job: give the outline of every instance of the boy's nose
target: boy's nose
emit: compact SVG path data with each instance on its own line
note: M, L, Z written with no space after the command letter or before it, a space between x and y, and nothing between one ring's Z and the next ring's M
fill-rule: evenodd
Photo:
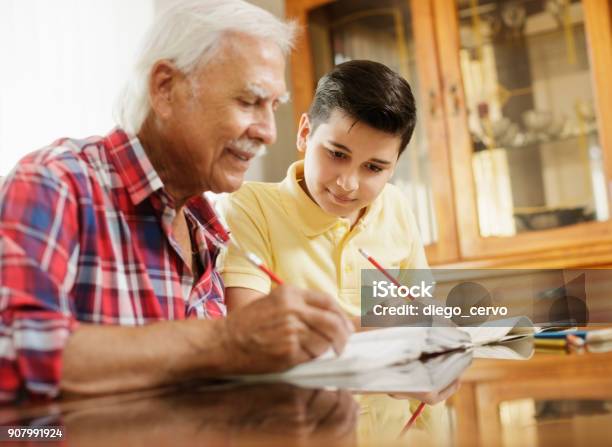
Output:
M357 190L359 184L358 179L356 174L352 172L347 172L338 176L337 185L347 192L351 192Z

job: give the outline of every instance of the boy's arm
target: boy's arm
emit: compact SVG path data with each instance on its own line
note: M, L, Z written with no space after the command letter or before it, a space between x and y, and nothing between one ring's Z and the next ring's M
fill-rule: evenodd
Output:
M265 296L264 294L256 290L240 287L230 287L225 289L225 294L226 304L228 312L231 312L252 302L256 300Z
M243 251L252 253L259 257L268 267L274 269L269 238L269 231L264 209L259 199L257 189L248 184L244 184L239 191L223 198L218 204L218 209L230 230L232 239L240 246ZM225 298L228 311L233 311L269 293L272 288L271 280L265 273L252 264L233 244L229 244L227 248L219 258L218 267L225 285Z

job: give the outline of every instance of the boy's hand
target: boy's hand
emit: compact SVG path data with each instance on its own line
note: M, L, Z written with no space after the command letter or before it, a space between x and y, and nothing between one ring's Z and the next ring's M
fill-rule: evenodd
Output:
M269 295L238 309L227 317L222 334L226 341L230 360L229 373L260 373L284 370L318 356L331 346L337 354L342 351L349 336L354 331L353 326L330 296L317 292L304 290L284 285L273 290Z

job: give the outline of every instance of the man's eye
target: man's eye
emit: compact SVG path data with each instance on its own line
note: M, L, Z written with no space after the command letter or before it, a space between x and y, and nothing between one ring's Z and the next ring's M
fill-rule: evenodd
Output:
M376 165L369 163L371 164L367 164L366 167L367 169L375 173L381 172L383 169Z
M251 107L256 105L256 102L250 100L242 99L238 99L239 103L244 106L249 106Z

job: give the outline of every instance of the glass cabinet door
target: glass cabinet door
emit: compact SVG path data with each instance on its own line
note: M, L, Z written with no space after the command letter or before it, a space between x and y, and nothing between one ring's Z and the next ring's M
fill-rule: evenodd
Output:
M595 231L609 231L610 199L607 188L609 175L605 162L607 148L601 130L601 119L602 97L595 92L597 78L593 70L601 70L601 61L594 61L590 51L595 42L590 39L583 1L575 0L436 0L436 9L441 15L439 26L452 22L452 33L437 32L446 41L440 59L448 70L447 107L451 140L461 143L454 156L453 166L462 178L455 182L455 189L460 213L473 213L470 217L460 217L467 241L461 245L466 255L509 252L568 242L581 234L589 236L588 222ZM450 63L444 59L451 51L455 52Z
M402 75L410 84L416 99L418 112L417 125L412 140L402 155L392 182L401 188L416 217L423 240L428 247L428 256L431 262L449 261L457 257L457 249L448 161L445 155L436 156L436 151L443 154L445 150L443 113L441 109L440 86L436 63L431 4L423 1L411 2L399 0L358 1L354 0L338 0L308 11L308 19L310 46L313 57L315 79L319 79L335 65L349 60L360 59L373 60L384 64ZM435 165L436 175L433 170L432 159L443 159Z

